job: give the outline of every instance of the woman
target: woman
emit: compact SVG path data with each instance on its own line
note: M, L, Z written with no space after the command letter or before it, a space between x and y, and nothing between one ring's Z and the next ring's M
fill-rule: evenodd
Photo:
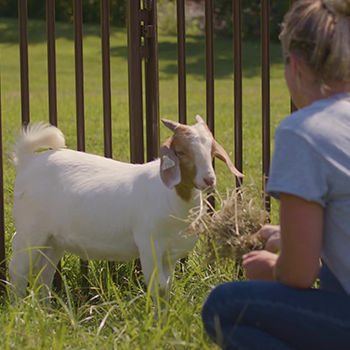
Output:
M267 239L266 250L248 253L243 263L248 281L233 282L220 285L211 292L204 305L202 315L206 332L224 349L245 349L272 350L276 349L331 350L350 349L350 113L350 0L298 0L285 17L280 37L285 59L285 77L292 99L299 110L285 119L276 132L276 145L266 192L280 200L280 226L266 226L258 233ZM318 275L321 282L321 289L311 289ZM320 272L320 257L324 263ZM280 255L276 253L280 245Z

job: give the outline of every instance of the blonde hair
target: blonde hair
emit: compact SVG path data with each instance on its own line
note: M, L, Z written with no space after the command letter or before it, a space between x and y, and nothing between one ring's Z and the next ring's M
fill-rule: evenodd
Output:
M350 81L350 0L297 0L290 10L285 16L280 37L284 54L293 53L305 61L322 83L333 80L342 81Z

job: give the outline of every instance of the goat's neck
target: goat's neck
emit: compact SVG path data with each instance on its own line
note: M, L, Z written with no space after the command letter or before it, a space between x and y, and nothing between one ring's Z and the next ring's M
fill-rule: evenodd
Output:
M188 202L189 202L194 199L194 198L197 194L193 185L191 184L186 183L183 181L182 181L177 185L176 184L175 189L177 193L177 194L183 201Z
M175 186L175 191L176 189L177 194L183 201L188 203L193 201L194 199L198 194L198 189L197 191L194 185L194 179L196 175L196 171L194 166L190 167L185 165L184 163L180 162L181 178L181 180L179 184Z

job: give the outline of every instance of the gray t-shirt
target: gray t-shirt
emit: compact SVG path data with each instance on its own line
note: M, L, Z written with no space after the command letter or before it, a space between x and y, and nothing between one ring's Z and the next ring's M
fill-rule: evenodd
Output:
M293 194L306 200L319 203L325 208L322 257L349 295L350 293L350 94L338 94L326 99L318 100L307 107L293 113L284 120L276 131L276 145L266 190L275 198L279 198L280 193Z

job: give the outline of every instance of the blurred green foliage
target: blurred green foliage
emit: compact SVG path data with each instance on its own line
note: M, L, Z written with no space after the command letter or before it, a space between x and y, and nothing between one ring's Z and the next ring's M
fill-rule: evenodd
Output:
M244 0L242 3L242 30L244 38L252 38L260 36L260 8L261 0ZM215 30L217 35L232 35L233 30L232 19L232 2L240 0L214 0L214 12ZM280 29L279 27L284 15L289 7L289 0L270 0L270 36L272 40L277 40ZM165 25L170 26L169 33L176 31L176 23L171 20L175 20L176 13L175 8L176 0L158 0L159 4L158 15L161 26ZM126 0L110 0L110 10L111 24L117 26L125 26L126 20ZM83 19L85 23L100 23L100 4L101 0L82 0L83 4ZM71 0L60 0L55 2L56 21L69 22L73 20L73 10L74 2ZM45 19L46 15L46 0L28 0L28 17L32 19ZM203 27L204 19L204 0L195 0L193 1L187 1L187 8L193 5L203 10L199 12L201 18L198 18L198 11L196 11L196 18L187 18L187 28L191 33L192 27L188 23L196 24L197 28ZM0 13L2 17L17 17L18 13L18 5L17 1L11 0L2 0L0 3ZM170 9L166 4L172 5Z
M109 0L110 4L110 16L111 24L118 26L124 26L126 21L126 0ZM100 6L101 0L82 0L83 8L83 21L86 23L100 23ZM73 20L74 3L73 0L60 0L55 2L56 21L69 22ZM46 19L46 0L27 0L28 18L33 19ZM2 0L0 3L0 13L2 17L18 17L18 2L13 0Z
M244 38L252 38L260 36L260 10L261 0L244 0L242 3L242 30ZM214 10L216 26L216 29L219 34L232 35L233 29L232 21L233 1L240 1L238 0L214 0ZM289 10L290 2L286 0L270 0L270 36L271 40L277 40L280 30L280 25L286 12Z

